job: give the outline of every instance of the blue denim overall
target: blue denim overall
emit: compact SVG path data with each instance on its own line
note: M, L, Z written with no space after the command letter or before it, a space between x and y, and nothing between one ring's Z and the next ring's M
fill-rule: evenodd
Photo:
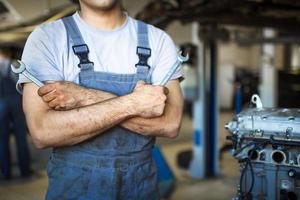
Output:
M156 167L151 155L152 148L155 141L154 137L140 135L129 130L116 126L92 139L71 147L59 148L54 149L48 164L48 170L49 184L46 199L51 200L64 200L68 199L85 200L96 200L100 199L107 200L115 199L138 200L154 200L159 199L157 184L157 173ZM64 24L67 31L68 39L73 51L78 57L80 61L79 66L81 70L79 76L80 85L91 88L109 92L121 96L132 92L138 80L143 80L150 83L150 78L149 67L147 61L151 54L151 50L149 49L147 25L142 22L138 22L138 41L137 54L139 57L139 62L136 66L137 70L136 74L119 74L94 71L93 63L89 61L88 56L89 51L72 16L63 19Z

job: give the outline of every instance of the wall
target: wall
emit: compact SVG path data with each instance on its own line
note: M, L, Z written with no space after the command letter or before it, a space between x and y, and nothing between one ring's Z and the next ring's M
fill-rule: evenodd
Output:
M259 46L248 46L246 47L240 46L236 43L232 42L227 42L229 43L219 43L219 52L218 50L219 56L219 62L218 60L219 66L228 65L232 65L242 67L250 67L254 69L257 69L259 64L259 58L260 50Z

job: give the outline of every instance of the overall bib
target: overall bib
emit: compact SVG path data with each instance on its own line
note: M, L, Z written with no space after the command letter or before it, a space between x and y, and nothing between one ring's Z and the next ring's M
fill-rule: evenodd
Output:
M81 200L96 200L100 199L107 200L115 199L138 200L154 200L159 199L157 187L157 170L151 155L151 151L155 141L155 137L143 136L118 126L116 126L94 138L71 147L58 148L54 149L49 161L47 170L49 179L49 184L46 199L51 200L64 200L68 199ZM132 92L135 86L137 81L142 80L150 84L150 68L147 64L147 59L151 56L151 51L149 47L147 25L142 22L138 21L138 39L137 54L140 63L136 64L137 72L134 74L120 74L94 71L94 65L88 58L89 50L83 39L74 19L70 16L62 19L67 31L69 46L71 46L75 55L79 58L80 62L78 66L80 67L79 80L81 86L109 92L121 96Z

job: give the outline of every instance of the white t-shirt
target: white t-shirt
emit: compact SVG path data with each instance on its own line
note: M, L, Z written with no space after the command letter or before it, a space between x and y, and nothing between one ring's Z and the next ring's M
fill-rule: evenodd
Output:
M78 67L79 59L73 52L72 47L68 40L67 34L61 19L51 23L41 25L32 32L27 41L25 47L22 57L22 61L27 65L27 69L35 76L42 81L59 80L69 81L79 83L78 75L80 71ZM138 56L136 55L137 39L137 20L126 15L126 19L123 25L113 30L101 30L89 25L82 19L78 13L73 14L75 21L81 33L84 40L90 49L89 60L94 62L94 70L98 71L122 74L129 74L136 73L136 69L135 65L138 61ZM152 49L152 54L147 63L153 68L152 77L152 83L158 83L164 76L176 61L178 52L174 43L170 37L163 31L151 25L148 25L148 34L150 48ZM180 78L182 75L181 68L173 75L172 79ZM30 82L24 76L20 75L18 83Z

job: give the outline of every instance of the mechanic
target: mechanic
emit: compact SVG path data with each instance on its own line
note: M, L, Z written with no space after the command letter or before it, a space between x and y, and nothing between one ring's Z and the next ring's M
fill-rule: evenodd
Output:
M182 75L179 69L165 87L152 85L160 81L176 61L177 55L177 50L172 40L166 33L159 29L132 18L122 9L122 4L120 0L80 0L80 10L70 17L40 26L30 35L26 43L22 58L31 73L47 85L39 88L21 75L18 84L23 85L23 104L27 122L33 140L36 146L40 148L52 147L53 151L48 164L48 173L49 183L46 199L149 199L154 200L159 198L157 187L156 167L151 155L151 150L155 142L155 137L175 138L178 134L181 122L183 101L179 81Z
M30 154L27 142L27 129L24 114L22 110L21 103L21 97L15 89L15 85L19 77L10 70L10 64L14 56L15 51L11 44L3 44L0 48L0 171L1 171L0 175L6 180L12 179L12 173L10 143L10 133L12 133L14 137L17 149L18 163L21 177L26 178L32 176L32 171L30 167Z

